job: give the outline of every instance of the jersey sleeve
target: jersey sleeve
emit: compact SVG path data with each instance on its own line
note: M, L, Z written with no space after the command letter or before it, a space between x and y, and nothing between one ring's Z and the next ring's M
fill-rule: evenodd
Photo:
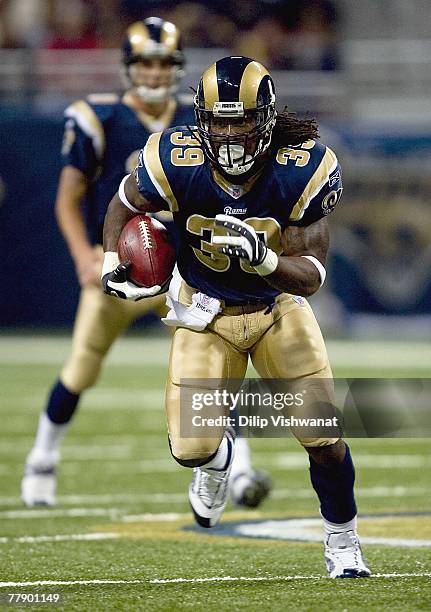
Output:
M332 213L339 201L343 192L342 181L341 168L334 152L326 146L324 154L319 164L303 190L292 211L289 221L291 225L302 226L307 226Z
M62 158L63 166L70 165L81 171L85 176L91 180L95 178L102 163L105 150L105 136L103 123L92 106L84 100L80 100L69 106L65 111L65 127L62 151Z
M138 163L135 172L135 176L140 194L152 203L160 208L174 212L178 212L178 203L173 191L168 177L162 162L163 132L159 132L151 135L148 139L145 148L141 150Z

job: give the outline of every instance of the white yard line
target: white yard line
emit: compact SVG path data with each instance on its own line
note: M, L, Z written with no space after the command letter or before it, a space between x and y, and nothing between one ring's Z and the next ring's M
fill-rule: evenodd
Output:
M429 343L416 342L341 340L328 340L327 345L329 354L333 367L393 368L424 369L424 364L431 363L431 348ZM26 364L59 365L64 361L70 350L71 337L29 336L8 336L0 339L0 363L8 365L13 364L22 365ZM115 365L129 365L138 366L142 365L167 366L169 351L170 339L162 337L136 336L118 339L108 357L108 363Z
M425 487L416 486L408 487L400 485L392 486L355 487L355 493L359 498L402 497L410 497L428 494L428 489ZM315 497L315 493L311 486L309 488L293 489L274 489L270 495L272 499L291 499L295 497L303 499Z
M62 475L75 476L82 475L82 462L102 463L104 470L115 476L138 474L176 474L182 469L167 454L165 458L157 457L150 459L134 459L129 456L136 452L136 449L115 447L110 455L108 447L104 448L90 447L80 455L75 448L70 454L65 446L61 468ZM365 455L355 454L354 460L356 468L386 471L403 470L414 470L431 467L431 458L423 455ZM253 457L255 465L261 464L270 469L274 468L285 472L294 471L303 471L308 469L308 462L305 453L288 453L283 453L260 455L256 453ZM22 466L2 463L0 467L0 474L13 474L22 470ZM112 461L105 458L108 456L115 457Z
M191 513L146 513L130 515L124 513L124 510L116 508L82 508L60 509L47 509L27 509L12 511L6 511L0 512L0 520L24 520L66 518L84 518L104 516L111 518L113 520L120 520L123 522L168 522L191 518ZM183 501L187 501L186 492L180 495Z
M187 495L186 491L183 493L159 493L133 494L135 493L101 494L67 495L58 497L58 505L64 505L87 504L89 505L96 504L110 504L114 503L119 504L151 503L171 503L183 501ZM0 506L23 506L19 497L6 497L0 497Z
M111 539L116 539L122 536L118 533L109 533L111 532L102 533L96 532L98 533L74 534L66 534L47 536L48 535L36 536L4 537L0 538L0 543L29 543L33 544L40 543L75 541L101 541Z
M58 501L59 506L65 505L86 504L90 505L95 504L110 504L123 505L144 503L165 504L187 502L187 490L175 493L159 493L137 494L132 493L71 495L59 496ZM377 498L382 497L410 497L424 495L428 493L427 487L398 485L393 487L387 486L357 487L356 492L359 497ZM311 486L305 488L275 489L271 494L272 499L288 499L293 497L306 498L316 496ZM18 496L0 497L0 506L21 506L22 502ZM37 512L54 512L54 510L43 509ZM31 512L33 510L22 510L22 513Z
M236 577L230 576L190 578L155 579L149 580L117 580L103 579L63 581L57 580L44 580L20 582L8 581L10 582L0 582L0 587L23 587L46 586L94 585L117 585L146 584L159 585L181 583L197 584L202 583L233 582L264 582L283 581L306 580L328 580L328 576L318 575L288 575L286 576L240 576ZM431 573L418 573L385 573L372 575L371 579L388 578L414 578L431 577Z
M0 519L5 520L33 519L74 518L108 516L111 518L116 518L124 512L116 508L81 508L59 509L53 509L45 508L43 509L28 509L8 511L4 511L0 512Z
M147 513L135 515L126 515L121 517L121 521L126 523L143 522L173 522L181 520L191 520L191 512L186 513Z

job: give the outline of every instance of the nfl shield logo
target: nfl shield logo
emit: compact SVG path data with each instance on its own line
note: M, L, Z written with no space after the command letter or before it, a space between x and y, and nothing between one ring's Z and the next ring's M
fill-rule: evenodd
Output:
M233 197L236 199L240 197L241 197L242 191L240 186L232 186L230 190L231 192L232 197Z

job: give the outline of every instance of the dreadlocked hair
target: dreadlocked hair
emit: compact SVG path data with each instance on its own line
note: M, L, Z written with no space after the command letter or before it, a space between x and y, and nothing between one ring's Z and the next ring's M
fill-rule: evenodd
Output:
M319 138L318 125L315 118L307 116L303 119L297 118L296 113L290 112L286 106L283 111L277 115L276 122L273 131L271 143L271 148L275 150L279 148L291 145L298 145L308 140Z

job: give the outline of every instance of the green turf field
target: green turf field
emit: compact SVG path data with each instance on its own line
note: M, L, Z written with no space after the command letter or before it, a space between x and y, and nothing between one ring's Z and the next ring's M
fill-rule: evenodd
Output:
M96 388L87 393L63 447L58 508L24 510L19 501L19 486L24 458L31 445L39 411L68 349L68 339L3 337L0 341L0 593L4 606L8 593L62 593L60 609L71 610L313 610L431 610L431 440L418 439L354 440L350 443L357 467L357 497L363 518L360 525L366 556L375 576L369 580L332 581L326 578L321 543L312 540L321 537L314 522L289 524L288 518L318 517L317 503L309 483L306 454L292 439L251 440L255 465L270 471L275 484L273 495L258 512L241 512L229 506L219 530L211 533L194 529L187 503L189 472L173 463L168 450L164 421L163 396L168 340L134 338L117 344ZM424 345L349 343L328 343L334 369L339 376L430 376L431 349ZM309 541L292 541L295 535Z

